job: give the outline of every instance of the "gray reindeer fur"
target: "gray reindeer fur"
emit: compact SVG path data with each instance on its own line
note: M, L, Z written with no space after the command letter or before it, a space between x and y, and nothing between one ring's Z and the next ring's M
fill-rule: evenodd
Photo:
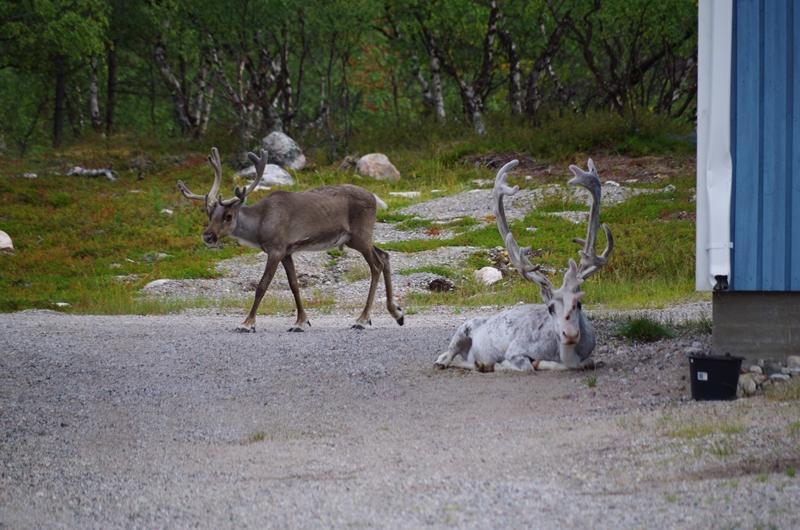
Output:
M607 225L602 225L607 241L607 247L599 257L595 251L597 231L600 227L599 218L601 186L593 161L588 159L589 172L570 165L574 177L568 184L581 186L589 190L592 200L586 239L573 240L581 245L579 264L571 259L560 289L555 289L539 267L529 262L530 248L519 248L509 229L504 211L503 196L513 196L520 188L507 186L507 172L517 165L516 159L501 168L497 175L493 192L494 207L498 228L508 251L510 260L524 278L539 285L544 305L527 305L515 307L492 317L479 317L468 320L457 329L446 351L437 358L435 365L440 368L455 367L482 371L509 370L519 371L576 369L594 366L590 358L595 346L595 335L591 324L582 311L581 300L584 294L580 289L582 282L606 263L613 246L613 238Z

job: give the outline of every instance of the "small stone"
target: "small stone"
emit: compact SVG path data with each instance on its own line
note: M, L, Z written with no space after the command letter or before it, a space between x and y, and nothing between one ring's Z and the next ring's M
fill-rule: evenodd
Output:
M5 252L13 252L14 250L13 243L9 235L5 231L0 230L0 251Z
M493 185L493 180L489 179L473 179L471 182L475 185L479 187L485 187Z
M663 188L662 191L668 193L676 191L676 187L672 184L669 184Z
M786 374L780 373L774 373L769 376L770 380L774 382L785 382L790 380L791 376Z
M791 370L796 369L800 369L800 355L789 355L786 360L786 367Z
M35 179L39 176L36 173L32 172L25 172L27 173L23 173L22 176L24 178L31 179Z
M389 195L395 197L406 198L410 199L417 198L421 196L421 192L417 191L404 191L400 192L389 192Z
M480 269L474 272L474 276L476 280L481 282L486 285L491 285L498 282L502 279L502 273L497 269L493 267L488 266Z
M156 289L165 285L173 281L169 279L158 279L153 281L152 281L145 285L142 289L147 290Z
M265 168L260 181L256 189L260 186L283 185L294 185L294 178L284 169L280 166L275 164L266 164ZM236 173L238 176L250 180L255 179L256 171L255 166L252 165Z
M527 175L526 177L525 175L525 182L530 182L534 180L534 179L531 175Z
M621 185L615 181L611 180L607 180L609 181L604 182L603 185L618 187Z
M438 277L430 281L427 286L428 290L435 292L446 292L454 290L454 283L447 279L442 277Z
M72 305L66 302L56 302L53 304L57 307L64 308L69 307Z
M631 184L638 183L639 181L639 179L626 179L624 182L627 184Z
M756 365L752 365L749 369L749 372L757 374L763 374L763 370L760 366Z
M764 368L764 373L769 376L776 374L780 374L783 367L781 364L773 361L766 361Z
M306 159L300 148L292 138L282 132L274 131L262 139L262 148L267 152L268 160L280 166L295 170L302 170L306 164Z
M385 154L379 153L372 153L362 156L359 160L356 167L357 172L364 176L371 177L377 180L383 180L396 181L400 179L400 173Z
M171 209L166 208L162 209L160 213L161 213L168 216L172 216L174 212L172 209Z
M117 269L122 268L122 265L118 263L111 263L110 265L109 263L109 268L113 269Z

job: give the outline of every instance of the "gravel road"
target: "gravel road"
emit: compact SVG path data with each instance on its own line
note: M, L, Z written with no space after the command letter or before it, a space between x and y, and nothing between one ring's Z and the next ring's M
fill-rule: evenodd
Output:
M353 315L312 317L313 328L304 334L286 333L291 317L260 318L256 335L229 332L242 316L96 317L32 311L0 315L0 528L185 528L473 527L484 528L599 528L800 527L800 480L789 471L800 466L800 415L797 401L771 402L762 397L723 403L688 402L685 349L710 346L708 335L687 335L645 346L629 345L612 338L610 320L597 321L601 342L595 356L606 365L592 373L481 374L435 370L431 363L465 315L411 315L402 329L377 310L373 329L362 332L347 329ZM696 436L680 432L697 423L721 426Z

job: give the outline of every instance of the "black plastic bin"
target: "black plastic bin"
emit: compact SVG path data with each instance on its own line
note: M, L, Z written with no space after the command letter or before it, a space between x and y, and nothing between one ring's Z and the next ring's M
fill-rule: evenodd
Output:
M689 355L691 382L691 390L692 398L696 400L729 400L736 399L738 380L743 359L728 354L723 356L719 355Z

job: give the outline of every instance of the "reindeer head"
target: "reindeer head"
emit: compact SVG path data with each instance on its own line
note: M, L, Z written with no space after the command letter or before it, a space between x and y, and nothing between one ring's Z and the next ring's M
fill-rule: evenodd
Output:
M215 246L220 239L234 232L237 226L239 210L245 202L247 196L253 191L260 181L267 163L267 155L262 149L260 157L251 152L247 156L253 163L256 169L256 178L247 188L235 188L234 197L229 199L223 199L219 193L219 189L221 184L222 172L221 160L217 148L213 147L209 156L208 160L215 173L214 181L208 194L203 196L191 192L183 181L178 181L177 186L184 196L192 200L204 202L209 222L202 235L203 240L207 246Z
M503 197L507 195L512 196L518 192L519 186L510 187L507 183L507 173L519 163L515 159L502 167L497 175L493 192L495 213L498 229L509 253L510 260L524 278L539 285L541 294L562 347L576 345L580 340L581 300L585 293L580 290L582 282L605 264L613 248L613 239L607 224L602 225L607 241L607 247L599 257L595 249L597 231L600 226L599 213L601 194L601 185L593 162L590 158L588 162L589 172L571 164L570 169L574 176L569 182L570 185L582 186L590 192L591 198L590 216L586 239L573 239L577 243L582 245L579 264L570 258L568 268L564 275L562 286L556 291L546 276L542 273L540 265L533 265L529 259L531 247L520 248L514 239L509 229L504 210Z

